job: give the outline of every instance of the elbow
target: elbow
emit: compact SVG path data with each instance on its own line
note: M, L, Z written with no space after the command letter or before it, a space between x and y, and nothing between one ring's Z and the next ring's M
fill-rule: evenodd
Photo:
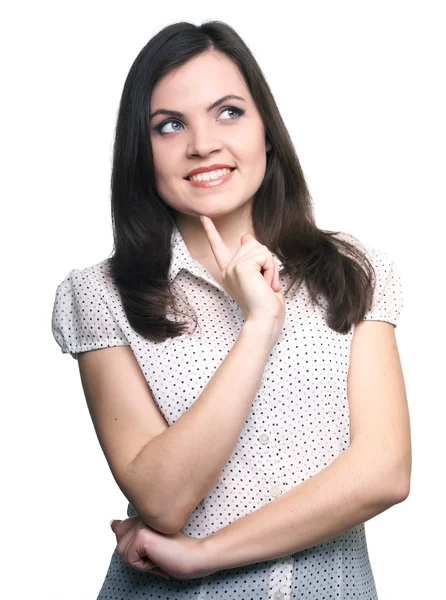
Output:
M152 489L150 494L142 496L142 490L135 490L135 486L131 487L126 481L126 485L121 487L121 489L139 517L148 527L161 533L168 534L177 533L184 525L187 519L177 503L168 501L166 497L175 498L175 494L170 493L162 498L157 497Z
M181 519L171 517L167 515L157 516L156 517L149 515L143 515L139 518L141 518L147 526L156 531L166 534L172 534L176 533L180 531L184 525Z
M410 490L411 468L411 453L410 450L388 459L388 455L380 461L380 468L374 471L375 475L370 483L373 490L371 494L379 504L383 504L388 507L403 502L409 496Z
M402 502L407 499L410 493L411 467L411 452L408 452L398 463L395 468L391 483L392 494L393 500L395 504Z
M161 485L157 485L153 483L149 494L145 493L135 485L127 479L121 488L129 501L145 524L151 528L161 533L168 534L178 533L183 527L196 507L196 503L188 499L182 498L173 490L164 489Z
M362 497L367 503L375 507L379 507L380 511L385 510L393 506L406 500L410 492L410 470L398 468L392 469L391 473L388 468L373 471L373 478L369 470L363 481L367 481L366 485L362 485Z
M172 506L170 510L160 511L156 513L152 512L143 512L144 515L143 520L148 526L162 533L169 534L173 534L181 531L185 524L186 524L197 505L195 502L188 502L180 506Z
M410 491L410 470L405 469L403 470L400 469L394 473L393 477L389 478L388 485L386 486L387 492L385 500L391 505L397 504L402 502L408 498Z
M163 532L160 528L157 530L163 533L176 533L182 530L199 503L195 501L190 501L177 508L175 512L169 515L165 515L155 520L157 524L163 528Z
M181 515L172 507L170 511L164 510L154 510L153 506L149 506L145 505L133 495L127 494L127 498L130 504L138 516L148 527L161 533L168 534L177 533L184 525L185 521Z
M173 534L181 531L188 519L190 515L186 515L183 513L178 512L174 514L161 513L155 516L151 514L150 515L145 513L141 517L145 524L151 528L161 533L168 534Z
M402 483L397 486L393 485L393 493L392 498L394 504L400 503L407 499L410 493L410 478L405 477Z

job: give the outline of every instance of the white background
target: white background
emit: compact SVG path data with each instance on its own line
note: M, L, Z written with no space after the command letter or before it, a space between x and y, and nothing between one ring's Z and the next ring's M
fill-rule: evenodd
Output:
M252 50L270 85L294 143L314 200L318 227L348 232L390 253L397 262L404 284L404 306L396 332L405 378L412 424L413 462L411 493L407 500L366 523L370 557L380 600L438 598L444 588L444 498L440 492L444 470L445 401L444 246L445 160L445 22L442 2L354 1L274 2L261 6L246 2L14 2L1 18L1 50L2 280L2 498L2 595L6 598L61 600L96 599L116 542L108 524L111 518L125 518L127 502L114 481L97 440L82 391L77 364L69 355L62 355L51 333L51 317L56 287L72 268L84 268L108 257L112 249L109 186L113 133L122 87L134 58L160 28L182 19L196 24L216 18L232 25Z

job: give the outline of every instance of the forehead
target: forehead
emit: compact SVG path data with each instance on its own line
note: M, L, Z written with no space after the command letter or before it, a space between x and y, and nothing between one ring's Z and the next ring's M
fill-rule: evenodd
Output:
M173 109L177 108L187 110L187 106L195 107L202 104L207 106L213 101L227 94L232 93L243 96L246 100L250 99L248 88L238 68L225 54L218 52L207 52L191 59L183 65L165 75L156 85L152 93L150 106L151 112L161 107Z

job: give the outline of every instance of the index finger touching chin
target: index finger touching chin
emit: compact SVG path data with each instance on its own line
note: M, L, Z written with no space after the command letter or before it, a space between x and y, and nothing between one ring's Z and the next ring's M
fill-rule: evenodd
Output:
M209 242L216 261L218 266L222 270L229 263L232 257L231 253L222 239L212 220L204 215L200 215L200 221L201 221Z

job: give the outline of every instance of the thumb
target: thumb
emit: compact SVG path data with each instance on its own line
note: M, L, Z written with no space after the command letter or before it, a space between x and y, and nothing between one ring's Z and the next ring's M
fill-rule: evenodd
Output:
M255 239L253 235L249 233L245 233L240 239L241 239L241 245L245 244L246 243L252 239Z

